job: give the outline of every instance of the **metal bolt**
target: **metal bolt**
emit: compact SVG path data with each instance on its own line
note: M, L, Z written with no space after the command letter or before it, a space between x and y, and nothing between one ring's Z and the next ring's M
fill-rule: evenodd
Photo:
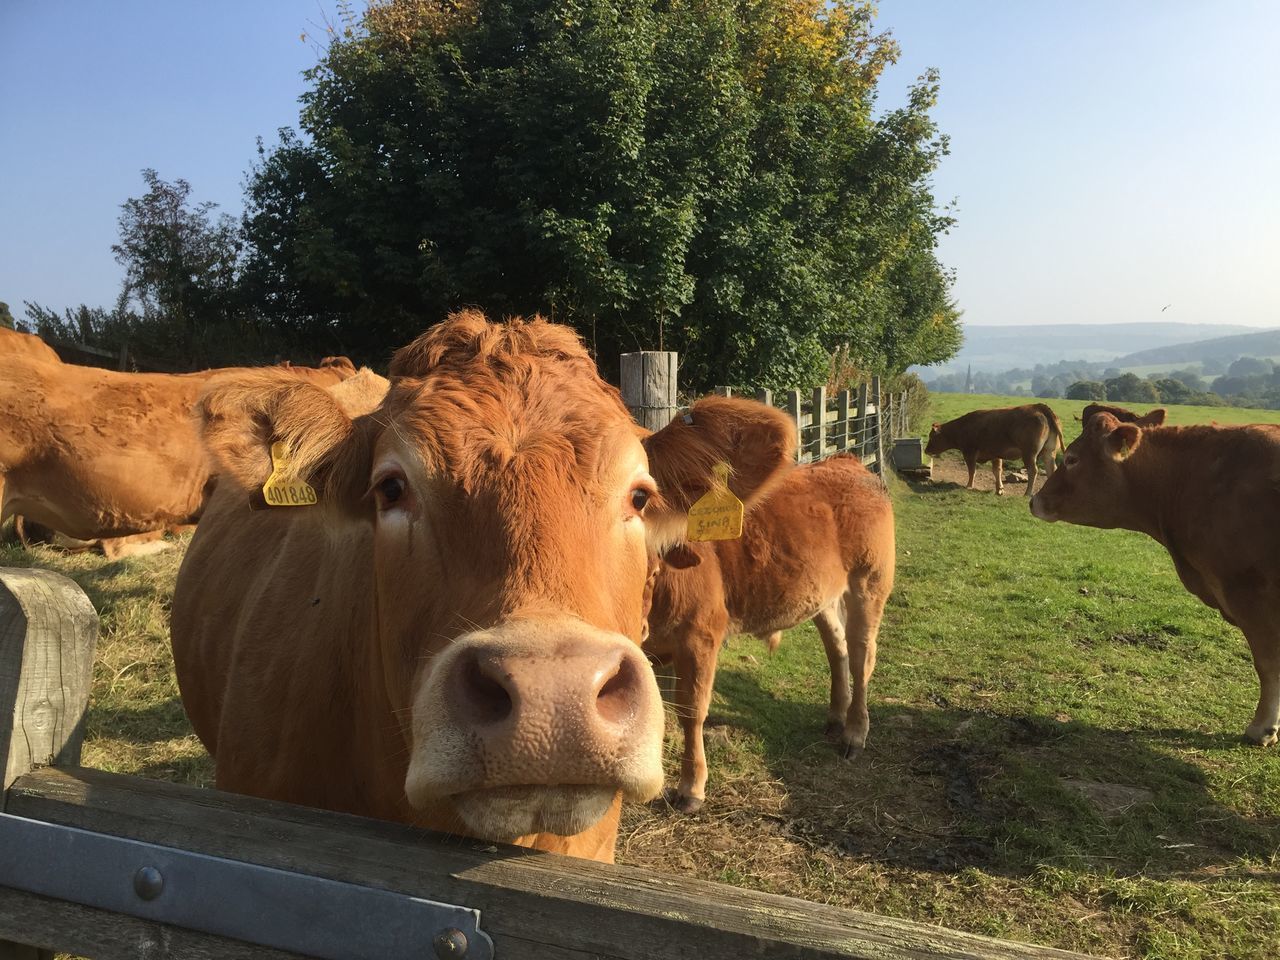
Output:
M135 893L142 899L148 901L156 899L163 891L164 879L159 870L151 866L143 866L134 874L133 883Z
M434 952L439 960L458 960L466 956L469 944L467 938L463 932L455 928L447 928L438 932L433 942Z

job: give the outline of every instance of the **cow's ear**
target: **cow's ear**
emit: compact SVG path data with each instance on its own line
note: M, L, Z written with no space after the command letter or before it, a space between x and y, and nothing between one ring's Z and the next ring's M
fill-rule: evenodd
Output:
M934 422L931 427L932 431L937 431L941 429L941 424L938 422Z
M1122 461L1132 454L1141 441L1141 428L1133 423L1121 423L1117 422L1113 429L1103 435L1104 450L1113 460Z
M662 561L667 565L675 569L686 569L698 566L701 562L701 557L687 542L671 546L662 556Z
M656 546L660 548L683 540L688 508L711 489L716 465L723 462L730 467L729 487L748 507L772 488L793 464L796 441L795 424L783 411L751 400L713 396L703 398L661 430L642 439L649 461L649 469L658 484L660 495L646 512L647 527Z
M1158 408L1150 411L1134 422L1139 426L1143 428L1152 427L1158 427L1163 425L1166 419L1167 411L1165 408Z
M259 490L272 472L271 445L283 443L293 477L310 482L322 499L351 510L359 510L368 481L373 440L372 421L361 418L354 421L327 390L313 384L265 371L214 378L202 393L196 408L202 439L220 474L227 475L251 492Z

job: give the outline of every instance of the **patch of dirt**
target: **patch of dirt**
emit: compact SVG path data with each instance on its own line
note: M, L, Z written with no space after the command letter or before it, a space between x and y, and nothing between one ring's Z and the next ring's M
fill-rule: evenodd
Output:
M968 477L967 468L963 461L950 455L933 458L932 482L936 485L945 484L955 484L963 488L967 483ZM1010 461L1005 461L1005 496L1021 496L1026 494L1025 472L1010 470ZM975 473L974 486L975 491L994 492L995 483L990 463L980 463ZM1039 490L1046 481L1042 470L1037 478L1035 489ZM1021 475L1021 480L1014 480L1010 478Z
M1154 798L1154 793L1148 789L1120 784L1106 783L1062 778L1063 786L1080 794L1091 804L1104 819L1114 819L1126 813L1136 805L1151 802Z

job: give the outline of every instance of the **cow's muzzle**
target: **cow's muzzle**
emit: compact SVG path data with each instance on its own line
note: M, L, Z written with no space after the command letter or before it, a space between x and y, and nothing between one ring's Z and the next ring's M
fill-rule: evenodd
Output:
M424 676L414 701L412 755L406 782L407 798L418 807L448 799L471 831L494 840L542 832L572 835L589 827L604 814L619 791L628 799L647 800L658 794L662 784L661 753L663 710L653 671L638 646L626 638L569 619L517 621L461 637L438 655Z

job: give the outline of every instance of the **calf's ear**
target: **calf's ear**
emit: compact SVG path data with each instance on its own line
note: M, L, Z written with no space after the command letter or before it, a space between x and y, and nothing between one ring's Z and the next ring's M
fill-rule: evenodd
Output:
M748 507L768 493L794 463L796 438L794 422L782 411L744 398L704 397L662 429L643 438L651 474L658 483L660 495L645 513L651 538L660 549L683 540L689 507L712 488L714 466L726 462L730 469L728 484L733 493Z
M329 392L318 386L264 370L214 378L202 393L195 407L202 439L220 474L226 475L251 492L260 488L272 472L271 444L283 443L293 476L311 484L323 500L357 511L367 487L373 438L371 421L352 419Z

